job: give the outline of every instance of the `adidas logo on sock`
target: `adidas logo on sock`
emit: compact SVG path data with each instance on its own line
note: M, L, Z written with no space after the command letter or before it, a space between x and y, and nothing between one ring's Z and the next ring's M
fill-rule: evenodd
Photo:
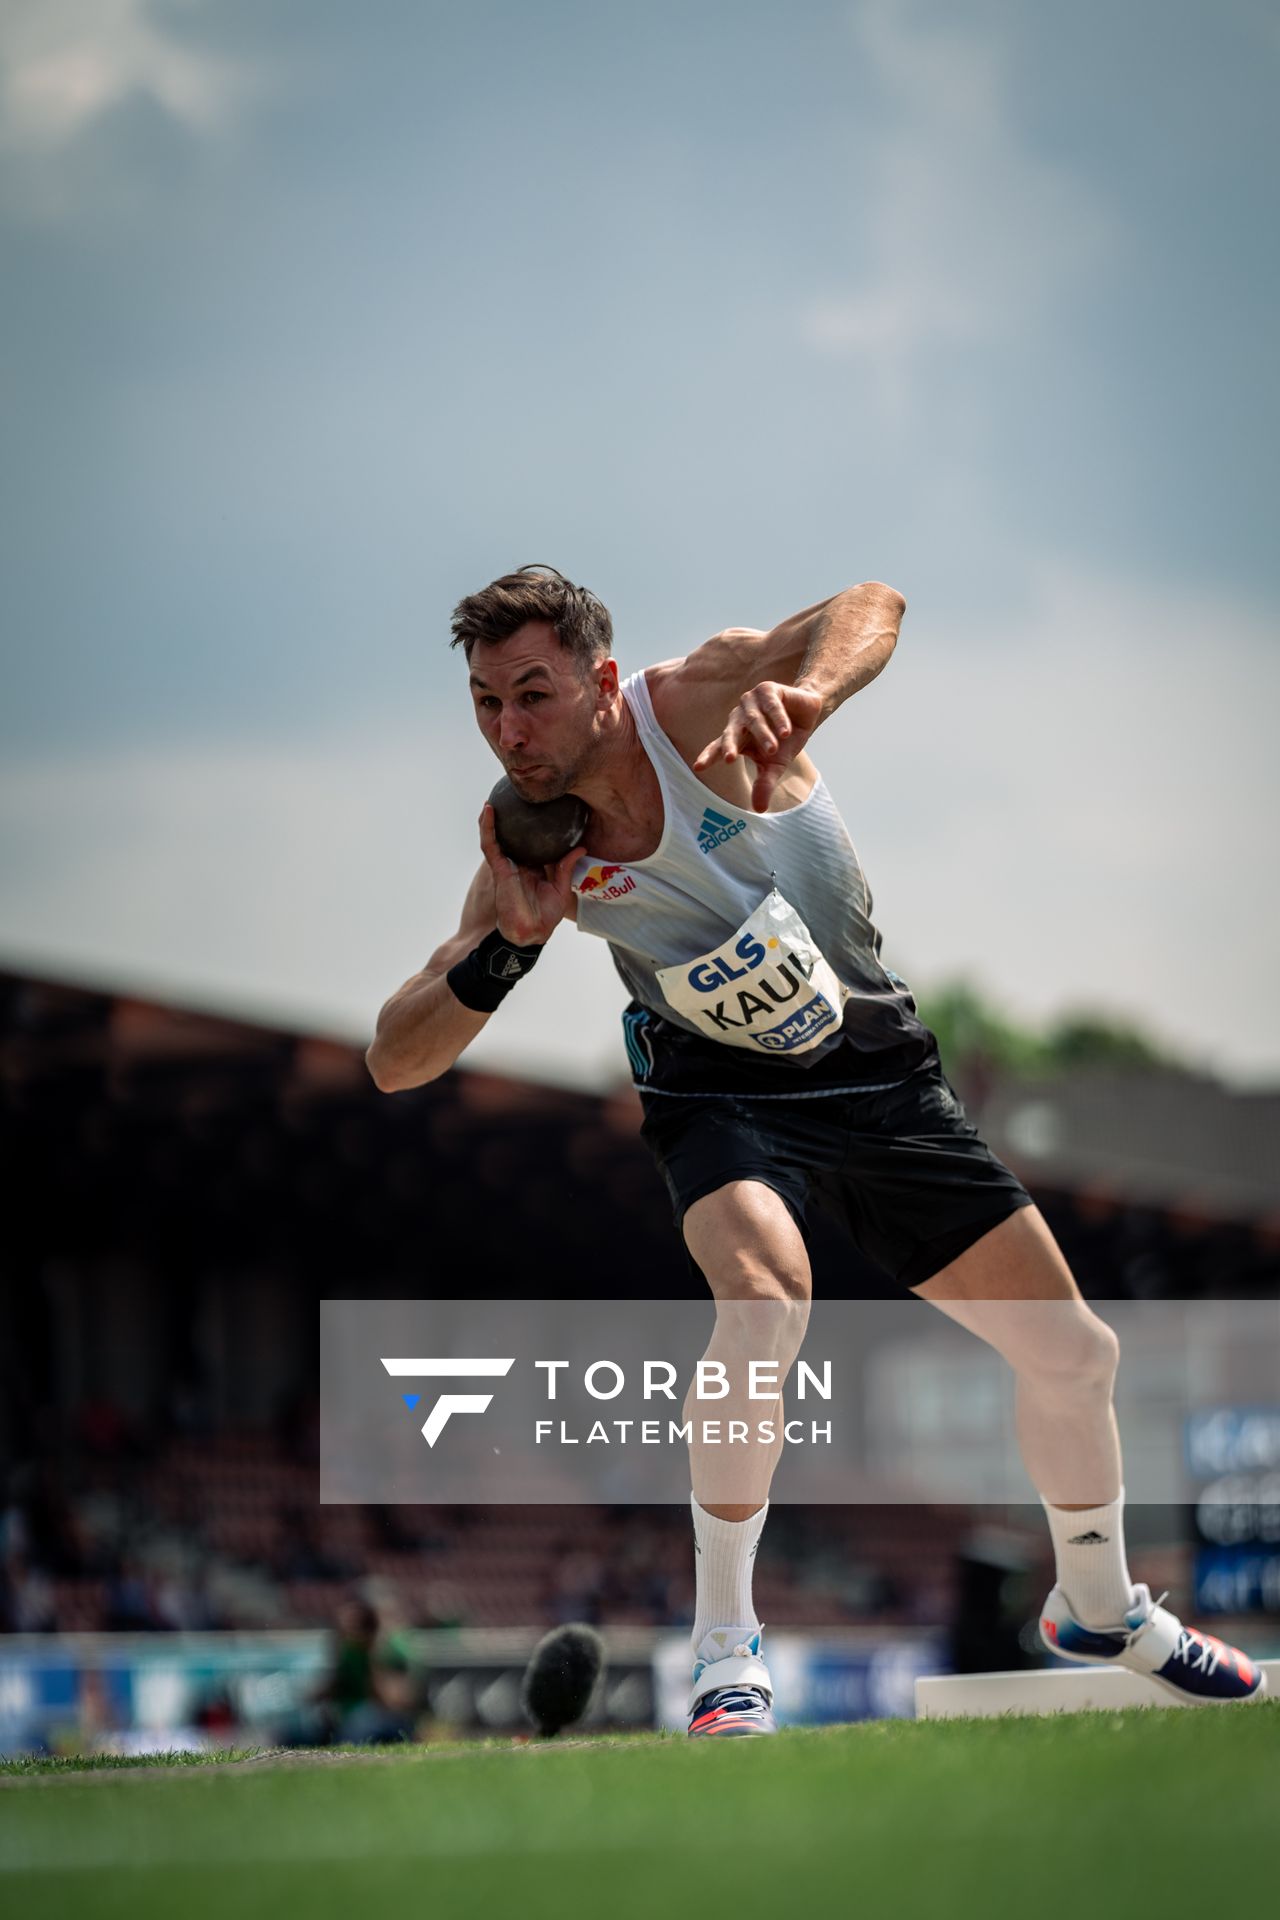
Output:
M701 851L705 854L711 853L745 828L745 818L740 817L735 820L708 807L704 812L698 831L698 841Z
M1078 1536L1070 1537L1068 1544L1073 1545L1107 1544L1108 1538L1095 1530L1090 1530Z

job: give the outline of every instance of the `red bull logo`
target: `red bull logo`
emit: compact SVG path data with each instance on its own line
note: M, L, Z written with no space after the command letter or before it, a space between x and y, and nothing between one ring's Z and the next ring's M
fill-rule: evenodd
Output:
M600 901L611 900L622 897L635 889L636 883L634 876L626 874L625 866L611 864L602 864L591 867L575 887L579 896L589 895ZM626 876L620 880L614 878L620 875Z

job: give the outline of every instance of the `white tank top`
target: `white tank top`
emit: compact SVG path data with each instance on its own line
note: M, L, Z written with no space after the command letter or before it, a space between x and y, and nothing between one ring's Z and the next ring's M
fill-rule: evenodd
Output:
M854 845L821 776L801 803L776 813L741 812L698 780L656 721L643 670L620 686L660 785L664 814L662 837L656 852L643 859L614 864L582 857L573 870L578 930L607 940L617 969L633 998L654 1014L713 1041L728 1031L735 1002L717 999L723 1025L709 1029L671 1003L659 978L660 971L681 966L724 947L776 893L796 912L844 991L843 1020L831 1019L824 1038L772 1057L780 1070L808 1069L846 1036L860 1052L877 1053L923 1032L908 985L879 962L881 935L870 919L872 900Z

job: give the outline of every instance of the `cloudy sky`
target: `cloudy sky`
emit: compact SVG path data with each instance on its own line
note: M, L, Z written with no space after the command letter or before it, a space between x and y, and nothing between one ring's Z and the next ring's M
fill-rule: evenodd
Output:
M474 731L446 621L456 598L514 564L545 559L594 587L612 607L623 669L684 651L724 624L764 625L859 578L888 578L910 601L903 639L887 672L818 736L817 753L867 866L889 963L919 988L964 974L1029 1019L1080 1006L1120 1010L1232 1080L1280 1079L1280 922L1273 853L1278 702L1274 189L1279 16L1264 0L1083 0L1069 8L958 0L523 0L5 0L0 16L0 565L5 651L1 958L35 968L366 1037L380 1002L452 928L476 855L473 819L497 769ZM566 929L474 1050L490 1064L584 1080L619 1069L621 995L604 948Z

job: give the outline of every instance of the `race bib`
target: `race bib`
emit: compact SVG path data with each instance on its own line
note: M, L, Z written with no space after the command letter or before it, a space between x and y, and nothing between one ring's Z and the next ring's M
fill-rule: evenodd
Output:
M719 947L691 961L657 970L656 976L668 1004L707 1037L724 1044L772 1053L798 1053L808 1050L839 1026L847 993L796 911L775 888L742 926Z

